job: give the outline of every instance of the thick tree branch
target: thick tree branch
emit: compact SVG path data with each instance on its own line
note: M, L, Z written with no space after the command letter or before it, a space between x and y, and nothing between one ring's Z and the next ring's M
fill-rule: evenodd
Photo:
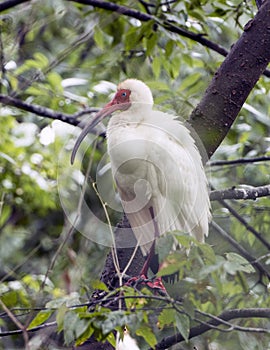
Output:
M250 186L246 186L242 188L234 188L222 190L217 190L211 191L210 196L211 201L230 199L243 199L245 200L250 199L255 200L260 197L270 196L270 185L265 185L267 186L254 187Z
M31 1L29 0L8 0L3 2L0 5L0 12L2 12L8 9L16 6L23 3Z
M244 32L225 59L206 91L204 96L201 101L191 114L190 121L192 125L200 137L202 142L206 147L209 156L211 156L225 137L231 126L237 116L249 94L253 88L270 61L270 32L269 28L270 18L270 0L265 0L259 10L254 19L245 26Z
M212 326L217 326L222 324L222 320L227 321L234 319L243 318L270 318L270 308L264 309L257 308L259 309L244 309L242 310L238 309L234 309L225 311L220 315L216 318L208 321L208 322L192 328L191 327L190 332L189 339L193 338L206 332L212 329ZM155 350L163 350L180 342L184 341L183 336L179 333L175 334L175 335L164 338L161 342L156 345Z

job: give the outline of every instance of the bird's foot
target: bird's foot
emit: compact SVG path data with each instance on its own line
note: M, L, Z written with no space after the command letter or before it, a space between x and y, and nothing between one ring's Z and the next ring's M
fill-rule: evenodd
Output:
M161 277L157 277L153 279L149 279L144 274L142 275L130 278L125 284L125 285L130 286L136 288L140 284L146 285L149 289L154 290L155 295L157 293L163 296L167 295L167 292L164 285L163 284Z

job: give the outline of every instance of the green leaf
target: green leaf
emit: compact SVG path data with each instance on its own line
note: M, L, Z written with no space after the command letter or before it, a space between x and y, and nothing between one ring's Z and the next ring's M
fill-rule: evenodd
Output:
M151 328L145 325L142 326L136 330L136 335L143 337L146 342L152 347L150 348L154 348L157 343L157 341L156 337Z
M94 37L94 39L98 47L102 50L104 49L104 35L103 33L97 25L95 28Z
M173 51L173 50L175 44L173 40L168 40L168 41L165 47L165 54L168 59L171 55Z
M161 66L161 59L158 56L154 57L154 58L152 62L152 68L154 75L156 79L159 78L160 74Z
M171 252L174 241L174 239L172 235L168 233L168 234L162 236L157 240L156 245L156 252L158 253L160 262L162 262L168 255Z
M83 333L77 337L75 344L77 346L81 345L82 344L91 337L94 332L95 329L94 329L91 321L87 323L87 326Z
M197 243L194 238L189 235L185 234L178 234L176 233L174 237L175 237L181 246L185 248L190 248L192 242L193 244L193 242Z
M56 316L56 319L58 332L61 332L63 330L64 324L64 319L65 315L69 310L65 304L62 304L58 309Z
M111 334L110 332L106 338L106 339L115 349L116 345L116 340L114 335L111 331Z
M47 79L50 85L54 91L61 93L63 92L63 88L61 82L62 84L62 79L60 75L58 73L54 72L49 72L47 76Z
M214 263L216 262L216 256L214 251L210 245L205 243L198 243L198 247L200 251L201 251L203 255L209 262Z
M66 313L64 319L64 325L63 329L64 333L64 340L66 345L71 344L76 338L76 332L75 334L76 328L80 320L79 317L75 312L70 311Z
M166 266L161 268L157 274L158 278L159 277L170 275L175 273L179 271L179 263L178 261L174 263L170 263L170 264Z
M196 83L200 78L201 80L201 74L199 73L195 73L188 75L181 83L181 84L178 90L180 92L181 92L186 89L190 87Z
M105 283L99 280L94 280L91 284L93 288L97 290L109 292L108 288Z
M106 315L106 319L103 321L101 326L102 328L102 332L103 334L107 334L114 330L115 328L120 326L121 327L125 325L128 321L128 319L125 314L125 312L121 310L117 310L117 311L110 312Z
M126 35L125 36L125 50L130 51L128 50L134 49L141 40L141 35L139 35L137 27L131 27L128 31Z
M176 56L172 59L171 64L171 75L173 79L176 79L178 76L180 72L180 65L181 61L179 57Z
M180 313L176 313L175 316L176 326L180 333L182 335L186 342L188 342L189 335L190 329L190 320L188 316L184 314Z
M35 52L37 53L33 53L35 54L33 55L35 59L38 63L40 69L43 69L47 67L49 63L49 61L47 57L42 53L40 52Z
M152 33L148 39L147 38L146 45L146 54L147 56L151 55L152 52L157 43L159 37L157 33Z
M173 324L175 320L175 310L170 308L166 308L164 309L163 309L158 318L159 326L162 330L164 327L164 326Z
M53 313L55 311L51 310L43 310L39 312L31 322L27 329L29 330L44 323Z
M248 273L253 273L256 271L255 270L251 264L244 258L238 254L234 253L228 253L226 254L227 262L225 262L224 267L227 272L233 275L237 272L240 271L242 271Z

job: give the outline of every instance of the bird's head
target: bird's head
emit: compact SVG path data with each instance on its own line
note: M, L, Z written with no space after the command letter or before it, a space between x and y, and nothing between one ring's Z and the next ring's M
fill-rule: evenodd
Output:
M115 95L113 99L101 109L89 123L84 128L78 138L73 149L71 157L71 164L73 164L77 151L81 143L85 137L102 119L116 111L125 111L129 109L135 109L140 105L152 107L153 103L153 99L151 91L147 85L141 81L136 79L127 79L119 84Z
M109 104L130 103L132 108L133 103L134 104L144 104L152 106L153 104L153 99L151 91L147 85L141 81L136 79L127 79L119 84L117 88L117 91L113 99Z

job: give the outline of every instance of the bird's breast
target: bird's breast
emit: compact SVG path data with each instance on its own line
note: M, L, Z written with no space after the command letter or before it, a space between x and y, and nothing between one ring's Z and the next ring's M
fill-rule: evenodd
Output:
M136 124L132 125L124 124L126 125L110 128L109 127L107 136L108 140L108 151L110 158L112 166L113 171L117 169L118 172L123 173L136 173L139 169L143 171L144 165L144 161L147 160L147 142Z

